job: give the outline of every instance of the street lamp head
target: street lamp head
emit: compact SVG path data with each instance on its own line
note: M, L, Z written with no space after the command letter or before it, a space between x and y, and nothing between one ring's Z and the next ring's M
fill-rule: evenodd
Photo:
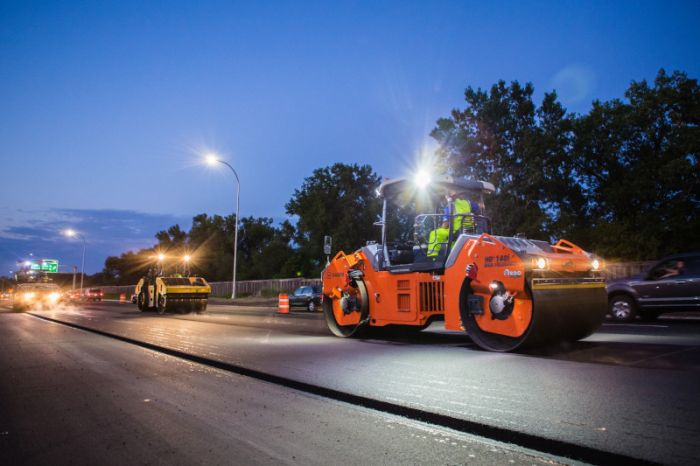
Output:
M219 162L219 158L216 154L212 153L210 153L205 156L205 160L208 165L213 166L218 162Z
M184 255L183 259L186 263L190 261L191 257L190 255Z
M78 234L77 233L75 230L71 229L67 229L64 231L64 235L68 237L74 237Z

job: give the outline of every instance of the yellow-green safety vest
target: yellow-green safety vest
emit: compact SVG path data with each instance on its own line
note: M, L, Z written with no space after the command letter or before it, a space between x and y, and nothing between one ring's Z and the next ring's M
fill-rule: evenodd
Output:
M472 229L474 226L474 217L470 215L469 216L459 217L455 217L453 221L453 232L458 235L461 234L462 228ZM471 214L471 205L470 201L463 199L454 199L453 215L463 214Z
M447 228L440 227L431 231L429 237L427 255L429 257L434 257L438 255L440 251L442 246L447 243L449 236L449 229Z

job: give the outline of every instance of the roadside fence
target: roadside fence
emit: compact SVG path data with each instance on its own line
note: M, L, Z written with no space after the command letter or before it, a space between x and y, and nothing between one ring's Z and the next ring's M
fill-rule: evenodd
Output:
M280 293L290 293L300 286L314 285L321 284L320 278L316 279L300 278L293 278L289 279L277 279L245 281L237 281L236 286L237 296L243 297L248 296L261 296L263 292L271 297L275 297ZM212 289L211 296L218 297L230 297L232 293L232 281L225 282L209 282ZM128 300L134 291L135 285L126 285L122 286L102 286L101 288L105 294L113 294L118 295L125 292Z
M297 278L279 279L244 281L236 282L237 296L243 297L247 296L260 297L263 293L269 297L276 296L280 293L290 293L300 286L315 285L321 284L321 279ZM655 261L642 261L638 262L632 262L606 263L605 272L606 279L612 279L630 276L642 273L652 265ZM209 282L212 289L212 296L219 297L231 297L232 283L228 282ZM134 284L124 286L105 286L101 287L106 294L117 294L125 293L128 300L134 290Z

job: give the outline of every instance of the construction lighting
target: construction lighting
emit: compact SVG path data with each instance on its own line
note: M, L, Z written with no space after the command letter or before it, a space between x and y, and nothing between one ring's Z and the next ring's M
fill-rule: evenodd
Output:
M166 256L164 254L160 253L157 257L160 262L164 261L164 260Z
M189 262L191 259L190 255L184 255L183 259L184 261L185 262Z
M425 189L429 185L431 181L431 177L428 172L424 170L420 170L414 177L414 182L419 189Z

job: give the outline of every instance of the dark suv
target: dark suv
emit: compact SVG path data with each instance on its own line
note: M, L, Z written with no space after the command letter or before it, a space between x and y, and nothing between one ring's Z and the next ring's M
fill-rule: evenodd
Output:
M296 289L293 294L289 295L289 301L290 307L306 307L311 312L316 311L321 302L321 293L322 289L320 285L315 285L311 286L303 286Z
M612 280L607 283L606 287L609 299L609 312L612 320L622 322L632 321L637 315L646 319L654 319L664 312L685 311L700 311L700 253L687 253L665 257L655 264L642 275Z

